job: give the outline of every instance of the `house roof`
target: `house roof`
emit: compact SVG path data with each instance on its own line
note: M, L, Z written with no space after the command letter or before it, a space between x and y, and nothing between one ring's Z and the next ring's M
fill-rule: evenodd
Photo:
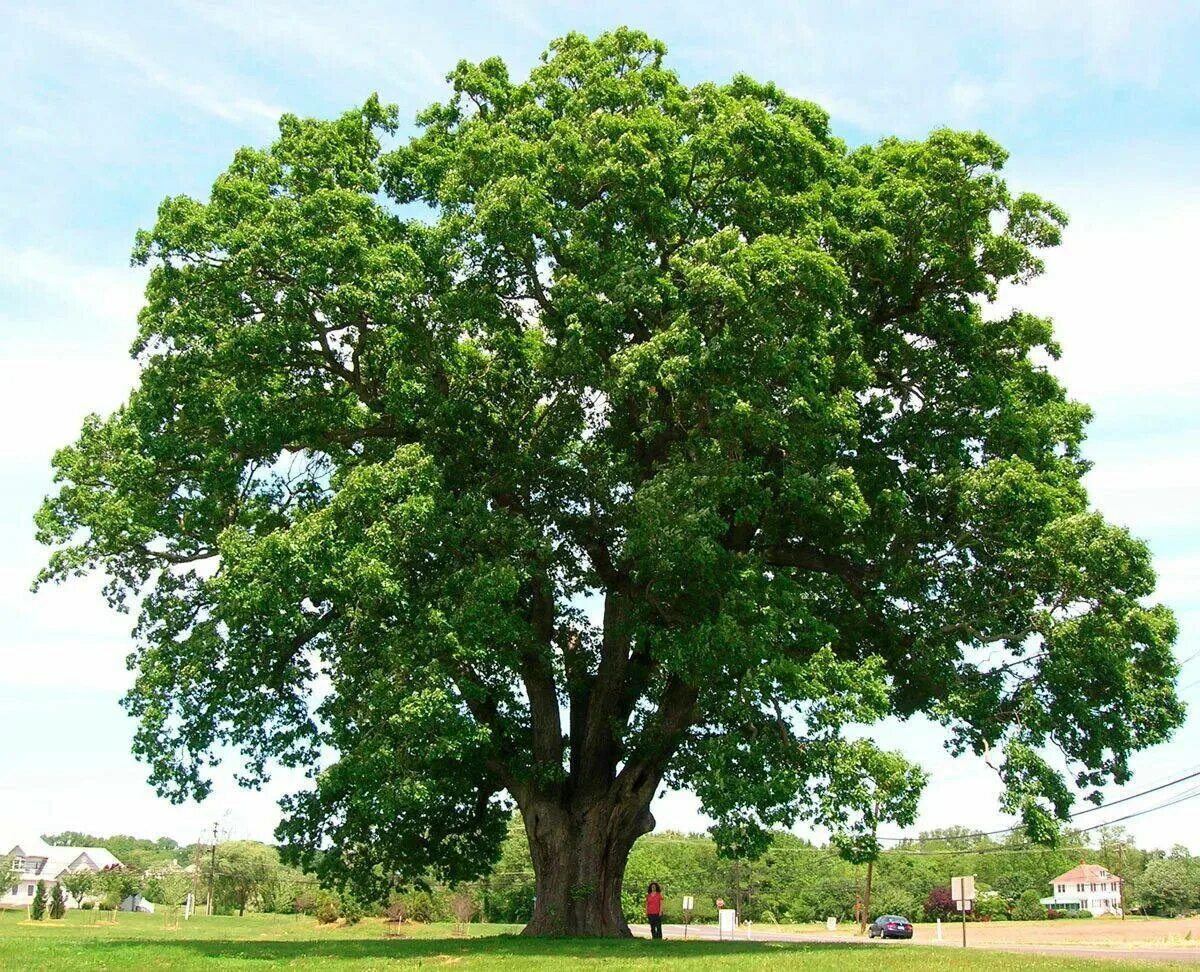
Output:
M1050 883L1055 884L1083 883L1087 882L1121 880L1118 876L1111 873L1103 866L1081 862L1078 866L1052 879Z
M39 839L21 841L11 849L10 853L18 855L26 859L44 859L45 863L39 871L23 870L23 875L36 876L42 879L53 879L65 871L84 868L100 870L121 863L112 853L103 848L58 846L50 845Z

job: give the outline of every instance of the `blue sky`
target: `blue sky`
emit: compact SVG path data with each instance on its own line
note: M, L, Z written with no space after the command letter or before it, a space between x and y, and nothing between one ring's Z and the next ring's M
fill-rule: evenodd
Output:
M1072 391L1097 410L1087 449L1096 466L1088 481L1097 506L1151 543L1162 575L1159 596L1179 612L1181 660L1200 650L1200 385L1193 376L1200 346L1195 296L1200 157L1200 6L1186 3L1125 2L893 3L455 3L280 3L26 4L0 0L0 399L7 426L0 442L0 720L0 843L65 828L195 838L216 819L230 836L268 838L277 818L274 798L295 781L279 780L262 793L245 793L223 778L207 804L177 808L155 798L128 751L131 728L116 702L129 677L124 668L131 619L108 613L90 581L32 596L27 588L44 555L33 542L30 516L49 485L49 455L73 436L84 413L116 407L135 378L128 354L143 277L127 265L134 231L150 224L164 195L202 194L239 145L269 142L280 111L330 116L378 92L407 118L445 93L444 75L458 59L502 54L515 75L529 68L548 40L570 29L593 33L622 23L640 27L668 42L674 68L689 82L746 71L826 106L840 134L853 144L891 134L918 137L941 125L987 130L1011 150L1010 183L1052 197L1069 211L1073 222L1044 279L1002 299L1055 318L1066 353L1059 369ZM948 759L932 726L881 726L880 741L905 748L933 773L918 825L1003 826L993 774L978 762ZM1192 716L1172 743L1138 757L1131 793L1200 767L1200 716ZM1181 841L1200 851L1194 803L1131 820L1136 837L1158 847ZM670 794L655 806L660 826L703 827L689 794ZM1199 657L1184 666L1184 699L1200 704ZM1153 797L1088 816L1092 823L1155 805Z

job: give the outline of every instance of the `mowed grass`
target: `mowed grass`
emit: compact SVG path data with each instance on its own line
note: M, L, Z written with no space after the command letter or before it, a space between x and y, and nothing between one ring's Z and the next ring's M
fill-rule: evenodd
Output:
M751 942L541 940L516 937L516 926L471 925L464 936L456 936L452 925L407 926L403 937L395 937L386 923L372 918L351 927L324 927L307 917L249 915L245 917L197 917L172 929L160 916L121 914L115 924L96 924L91 914L71 911L63 921L26 922L24 912L4 912L0 914L0 969L167 969L177 972L195 969L370 969L557 970L579 965L588 968L662 970L778 970L798 968L836 972L866 969L927 970L1104 969L1146 969L1146 964L1073 959L904 945L820 944L782 944Z

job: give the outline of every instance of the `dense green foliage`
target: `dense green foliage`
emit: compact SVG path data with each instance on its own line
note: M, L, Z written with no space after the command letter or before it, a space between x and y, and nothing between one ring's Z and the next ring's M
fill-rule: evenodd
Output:
M44 920L46 913L46 896L45 883L38 881L36 887L35 894L30 907L30 915L33 920Z
M93 888L94 880L92 872L84 870L69 872L60 878L60 882L66 891L74 900L77 906L82 905L85 896L89 894Z
M53 548L43 582L102 570L114 606L139 605L135 681L125 703L138 722L134 746L160 793L176 800L205 796L218 750L238 751L246 785L260 784L273 762L310 766L335 753L310 789L286 799L279 835L300 860L374 900L429 874L451 882L484 875L496 860L513 799L531 824L542 933L620 934L620 875L632 840L651 829L650 801L663 783L697 792L726 849L749 856L766 847L765 828L805 818L829 827L849 857L873 857L880 821L910 822L924 774L844 728L922 713L944 725L953 750L992 753L1004 782L1003 809L1021 816L1033 840L1051 841L1077 795L1129 777L1129 757L1180 725L1171 611L1149 602L1156 583L1147 548L1089 506L1081 446L1089 409L1071 400L1046 364L1058 354L1050 322L1023 312L984 312L1001 287L1035 277L1066 220L1053 204L1005 186L1003 149L981 133L945 132L848 149L820 108L746 76L688 87L666 66L664 46L635 31L559 39L525 80L494 59L455 68L451 99L422 113L418 137L386 147L397 113L375 99L331 122L285 116L270 148L240 150L205 199L169 197L134 251L151 270L134 351L141 377L124 407L86 420L78 440L54 456L57 489L37 515L38 537Z
M54 885L50 895L49 910L49 916L53 919L60 919L64 916L66 908L66 901L63 888L57 881Z
M1193 857L1185 847L1175 846L1166 857L1158 856L1147 863L1137 887L1137 900L1147 913L1163 916L1170 916L1193 913L1200 909L1200 858Z
M200 880L205 887L212 883L216 900L230 903L240 914L244 914L248 905L261 898L263 891L279 880L280 861L278 852L274 847L251 841L229 841L220 845L215 855L201 858Z
M1200 910L1200 861L1180 846L1167 851L1138 849L1122 829L1104 830L1091 842L1067 832L1058 848L1033 847L1021 832L999 840L975 835L964 827L929 832L903 845L885 849L875 861L872 914L898 913L919 920L955 915L948 882L953 874L974 874L982 895L970 920L1043 919L1048 915L1039 899L1052 895L1051 880L1087 859L1124 875L1128 908L1152 915L1168 916ZM669 921L681 921L682 896L694 896L696 921L716 921L715 898L722 897L752 921L763 921L768 913L778 921L819 922L830 916L852 921L856 899L864 895L865 867L848 862L835 846L816 846L793 835L774 833L765 854L755 859L731 860L720 855L716 843L709 836L658 833L641 837L632 850L624 882L623 907L628 920L641 917L646 886L653 880L664 886L664 911ZM495 871L475 886L486 921L525 922L531 917L534 883L527 842L522 828L514 820ZM421 918L445 920L449 910L433 897Z

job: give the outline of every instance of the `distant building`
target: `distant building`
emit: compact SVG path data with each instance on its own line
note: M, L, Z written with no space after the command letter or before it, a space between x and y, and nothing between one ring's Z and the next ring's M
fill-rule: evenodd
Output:
M8 853L15 857L13 870L7 882L0 890L0 907L25 907L32 901L39 883L46 885L47 896L62 874L84 870L97 871L122 863L112 854L103 848L52 846L40 840L29 840L14 846ZM76 901L63 890L67 908L77 907Z
M1081 862L1079 866L1051 880L1053 895L1041 899L1041 904L1059 911L1089 910L1094 915L1121 915L1121 878L1112 874L1102 866Z

